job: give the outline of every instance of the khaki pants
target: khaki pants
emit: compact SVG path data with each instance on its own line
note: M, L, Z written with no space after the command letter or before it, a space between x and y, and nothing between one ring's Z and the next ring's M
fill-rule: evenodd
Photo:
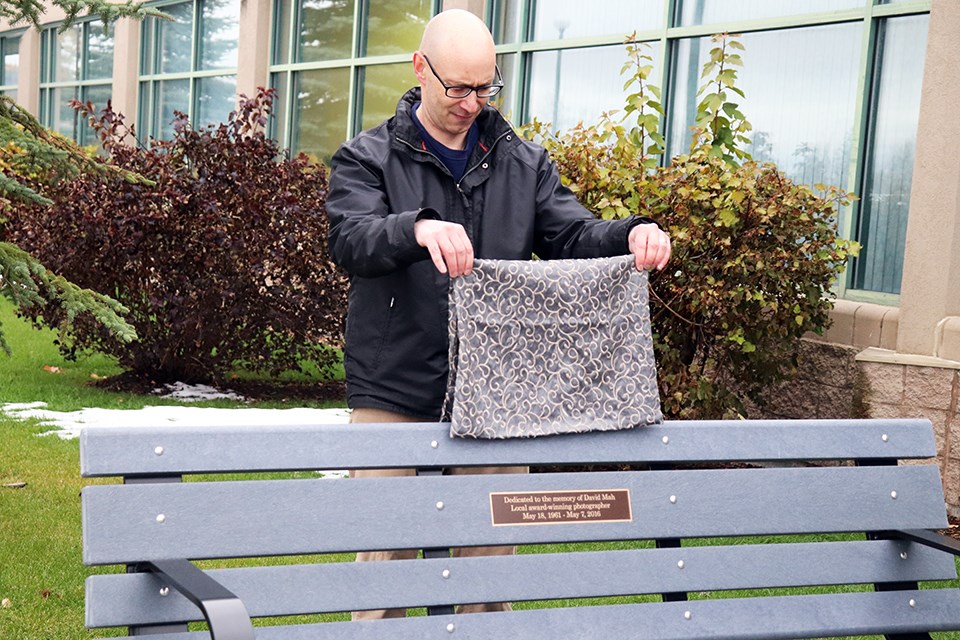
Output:
M404 415L378 409L360 408L352 410L350 423L381 423L416 422L421 420ZM509 555L515 554L515 546L490 546L453 549L453 557ZM417 558L418 550L392 551L359 552L356 557L357 561L373 561ZM528 467L479 467L477 468L453 468L447 471L452 475L507 473L528 473ZM370 469L351 471L351 478L411 476L416 474L416 469ZM359 620L405 617L406 609L388 609L353 612L352 619ZM469 613L511 610L511 603L482 603L457 606L457 613Z

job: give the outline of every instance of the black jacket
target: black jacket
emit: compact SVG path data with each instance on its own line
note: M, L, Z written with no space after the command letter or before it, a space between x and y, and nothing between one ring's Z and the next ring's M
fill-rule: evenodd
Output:
M421 97L417 87L401 97L395 116L342 145L333 157L326 209L330 219L329 245L333 258L352 276L346 330L345 365L349 406L385 409L430 420L438 420L446 385L448 361L447 325L448 277L438 272L425 249L417 245L414 235L414 221L425 216L463 224L478 258L529 259L533 253L543 259L625 255L629 229L643 219L600 221L590 214L561 183L556 167L542 147L520 138L494 108L486 107L479 117L480 137L460 184L425 146L410 114L410 106Z

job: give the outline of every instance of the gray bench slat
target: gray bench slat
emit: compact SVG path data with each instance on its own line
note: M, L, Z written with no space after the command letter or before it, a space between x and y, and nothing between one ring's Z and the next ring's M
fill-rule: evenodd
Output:
M325 623L282 627L262 627L256 629L258 640L454 640L460 638L466 640L580 640L642 637L646 640L690 640L700 638L724 638L732 640L766 640L947 630L960 627L960 590L925 590L876 593L872 592L797 596L787 596L534 610L468 615L426 617L360 622ZM208 633L151 635L156 640L200 640L209 638ZM908 605L911 598L917 606Z
M363 550L551 542L719 536L889 529L935 529L947 526L939 469L934 465L910 465L899 467L845 467L697 470L669 472L626 472L259 481L87 486L82 493L85 564L129 563L146 559L209 558L320 553ZM601 522L491 527L489 493L563 490L596 492L627 488L631 495L632 522Z
M401 608L495 601L543 600L657 593L957 579L953 556L918 544L901 541L868 541L747 545L519 555L511 557L465 558L364 563L349 562L211 570L207 573L241 599L252 617L324 613L364 609ZM153 574L92 575L86 582L87 627L157 624L200 619L198 608L174 591L164 598L159 592L163 582ZM441 577L444 569L451 571L448 578Z
M81 434L81 473L86 477L239 471L451 466L563 464L646 462L692 462L738 460L777 461L869 458L898 459L933 457L937 453L930 422L924 419L879 419L871 420L715 421L671 422L633 430L498 441L480 441L448 438L448 424L352 425L334 424L264 428L260 426L139 427L127 429L89 427Z

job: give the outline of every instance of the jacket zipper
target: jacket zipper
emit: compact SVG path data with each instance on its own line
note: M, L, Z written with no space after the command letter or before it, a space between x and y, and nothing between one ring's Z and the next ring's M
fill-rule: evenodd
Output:
M472 166L466 170L460 180L454 184L461 197L464 201L465 211L469 210L469 204L466 196L461 187L462 181L474 170L479 166L481 166L492 153L499 141L512 134L511 130L505 131L493 141L486 153ZM445 171L452 177L449 171L440 159L434 154L426 149L418 148L409 142L397 136L395 140L405 145L415 152L419 153L423 153L436 160ZM465 225L469 238L473 238L471 216L467 214L467 225Z
M511 135L511 131L504 131L499 137L494 140L489 149L474 165L465 171L460 181L455 184L460 191L460 185L465 178L474 170L484 162L492 153L497 143L506 136Z
M497 143L505 137L512 134L509 130L502 133L499 137L495 139L486 152L476 163L465 171L460 181L454 184L462 194L460 186L462 182L468 175L485 161L492 153ZM429 151L424 149L418 148L409 142L397 136L396 140L402 144L406 145L415 152L425 154L435 159L446 171L446 168L441 160L436 155Z

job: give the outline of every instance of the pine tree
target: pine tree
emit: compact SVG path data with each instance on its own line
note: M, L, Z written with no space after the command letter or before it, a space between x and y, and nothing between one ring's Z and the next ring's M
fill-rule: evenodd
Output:
M30 114L8 97L0 96L0 202L4 206L26 203L50 204L37 188L53 188L81 172L107 173L120 171L90 157L73 142L47 130ZM88 289L83 289L52 273L34 258L11 243L3 242L3 219L0 217L0 293L21 309L54 305L63 310L64 323L57 327L62 341L74 318L81 314L88 314L117 337L128 342L136 339L135 330L123 318L126 308L110 298ZM128 2L115 4L104 0L53 0L49 2L34 0L0 0L0 17L10 25L27 24L39 28L47 6L57 6L66 13L62 28L66 28L82 15L98 14L105 25L123 17L142 18L149 15L164 16L156 10L143 7L140 3ZM0 349L9 354L10 350L0 326ZM145 182L142 177L122 171L124 179Z

